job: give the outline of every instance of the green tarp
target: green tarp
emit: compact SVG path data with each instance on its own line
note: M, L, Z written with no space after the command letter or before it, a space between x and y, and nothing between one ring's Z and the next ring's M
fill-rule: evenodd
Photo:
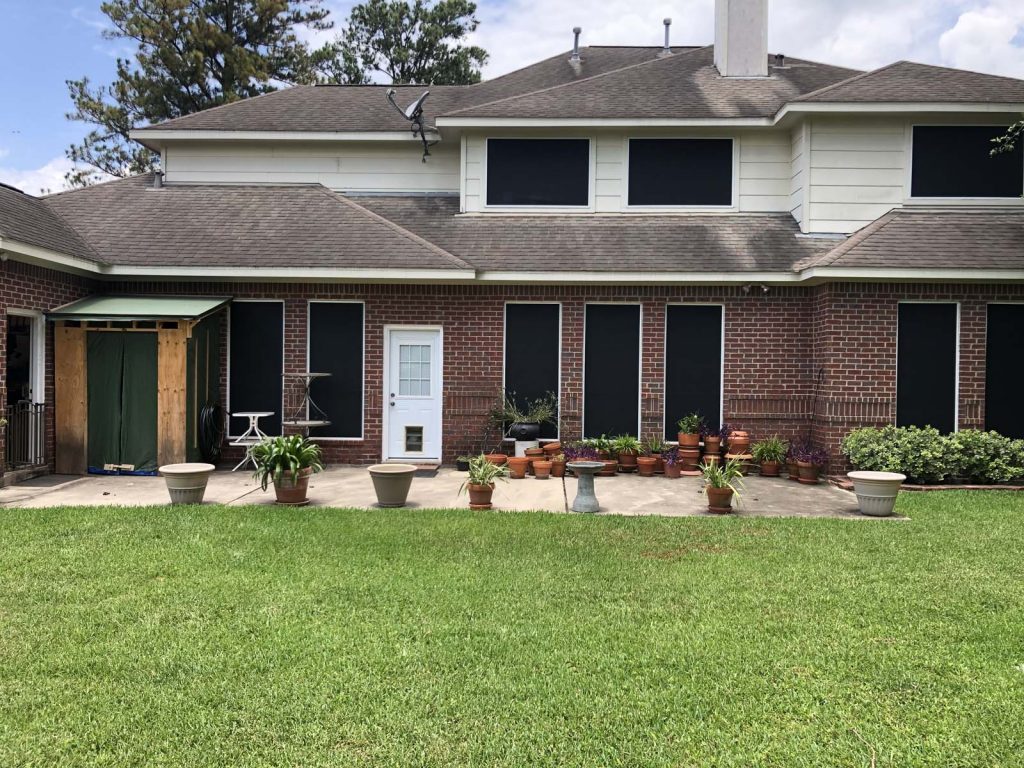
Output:
M153 333L99 331L87 333L88 397L88 463L90 472L112 472L153 473L157 467L157 335Z

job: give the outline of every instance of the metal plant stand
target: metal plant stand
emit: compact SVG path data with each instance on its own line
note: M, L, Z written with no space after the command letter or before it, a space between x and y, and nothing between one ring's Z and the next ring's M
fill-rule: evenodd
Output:
M302 396L297 406L282 422L282 427L290 427L298 429L308 438L310 428L329 426L331 423L326 414L313 400L310 395L310 388L313 381L331 376L331 373L322 373L305 372L301 373L284 373L282 377L286 391L290 380L301 382Z
M569 462L566 466L576 474L578 480L577 495L571 507L574 512L595 513L600 509L598 500L595 493L594 475L604 468L604 463L597 461L578 461L576 462Z

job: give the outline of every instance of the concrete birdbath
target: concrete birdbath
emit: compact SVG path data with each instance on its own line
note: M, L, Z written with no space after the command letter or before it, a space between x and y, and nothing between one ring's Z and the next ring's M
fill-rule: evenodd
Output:
M394 463L373 465L369 468L378 502L378 506L388 508L405 506L413 478L417 469L415 465Z
M202 503L209 477L215 469L214 465L206 463L180 463L166 465L159 467L158 471L164 477L172 504L198 504Z
M571 507L573 511L584 513L595 513L599 511L599 503L595 493L594 475L604 469L604 463L599 461L570 461L566 466L574 472L578 479L577 495Z
M861 513L868 516L878 516L882 517L892 515L901 484L906 480L906 476L900 473L871 471L854 471L847 474L848 478L853 481L855 491Z

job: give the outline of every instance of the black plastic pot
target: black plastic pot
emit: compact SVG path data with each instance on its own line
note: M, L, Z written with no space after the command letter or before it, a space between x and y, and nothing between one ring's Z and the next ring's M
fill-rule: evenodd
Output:
M456 460L456 470L464 472L469 471L469 460Z
M540 423L513 423L509 431L509 436L518 441L532 441L539 439L540 427Z

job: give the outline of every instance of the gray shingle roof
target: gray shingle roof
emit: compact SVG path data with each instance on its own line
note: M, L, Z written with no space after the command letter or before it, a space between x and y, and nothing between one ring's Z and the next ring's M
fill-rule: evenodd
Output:
M855 76L847 80L794 99L798 102L827 102L850 103L883 102L962 102L1024 103L1024 80L904 61L900 61L885 67Z
M0 238L17 242L93 261L99 261L96 255L75 231L41 200L8 186L0 184Z
M570 271L676 273L790 271L795 262L810 258L835 245L835 241L797 237L798 227L789 214L689 215L685 216L629 215L575 215L525 216L458 215L458 199L429 197L359 197L354 200L484 270L566 272Z
M443 114L452 117L561 118L729 118L773 116L785 103L799 96L855 75L858 71L789 58L783 67L770 67L768 78L724 78L714 65L714 48L709 46L637 64L582 80Z
M1024 270L1024 210L1004 208L991 209L954 207L939 208L906 208L894 210L867 226L827 253L800 262L797 268L826 267L870 268Z
M396 101L404 106L429 88L431 94L425 106L428 125L439 114L565 83L577 81L644 61L654 60L661 49L649 47L582 47L580 68L569 65L569 51L499 77L470 86L297 86L200 112L139 130L204 130L344 132L408 130L409 126L386 101L385 94L389 87L397 89Z
M45 204L69 222L107 263L126 266L389 269L470 269L464 262L320 185L270 186L168 186L154 190L149 174L46 197Z

